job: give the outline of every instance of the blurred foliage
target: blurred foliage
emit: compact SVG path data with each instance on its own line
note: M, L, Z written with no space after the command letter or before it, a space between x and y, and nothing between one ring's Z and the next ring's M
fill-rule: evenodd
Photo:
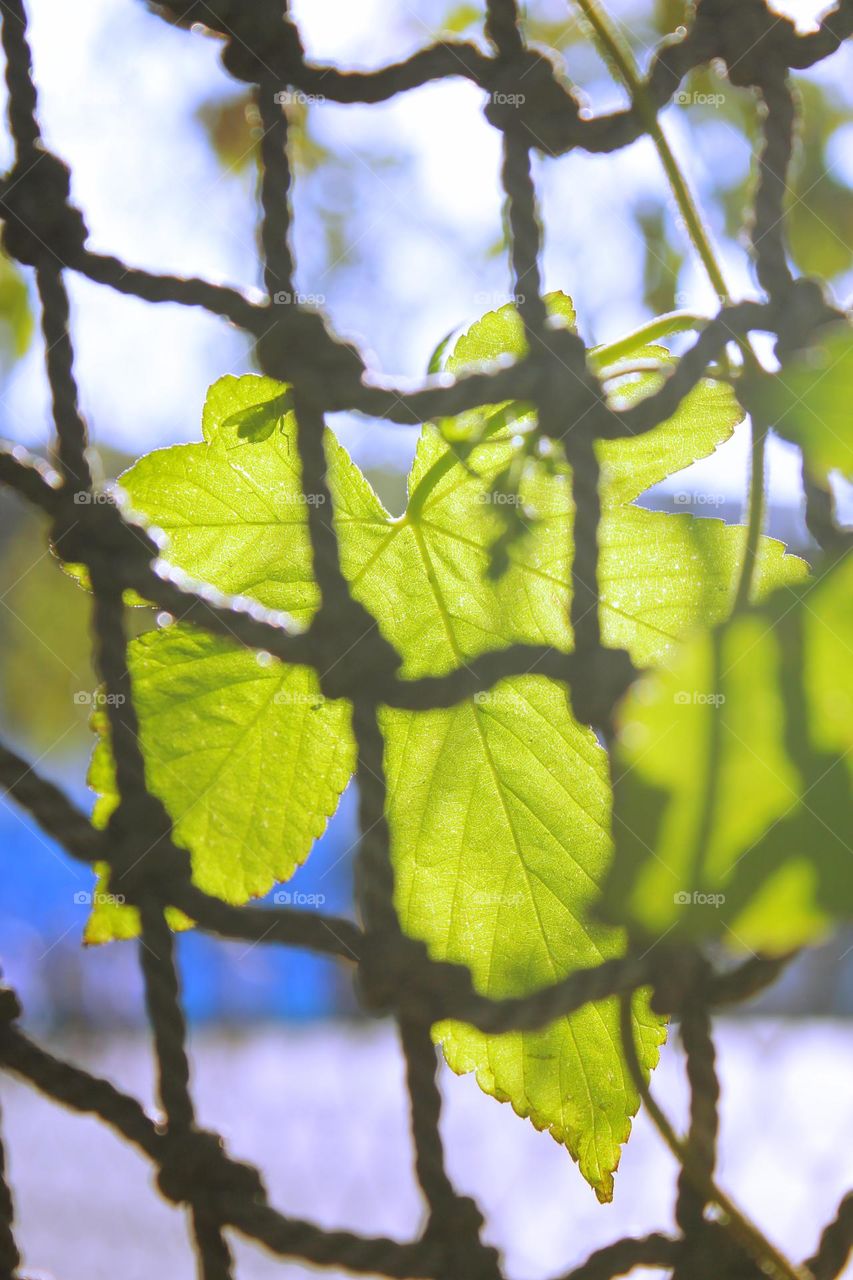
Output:
M802 272L832 278L848 270L853 262L853 191L833 174L827 153L827 147L835 130L850 119L850 112L835 94L814 83L802 80L797 84L801 107L800 131L787 222L789 245L795 264Z
M260 114L248 91L224 98L217 95L202 102L196 110L196 117L217 157L227 171L239 173L257 162L257 152L261 131ZM292 158L296 170L310 174L332 158L332 154L316 139L309 126L309 104L296 99L286 107Z
M319 140L311 120L312 103L296 96L286 107L291 162L298 177L318 179L312 187L312 221L323 229L326 259L330 270L347 265L354 260L356 247L352 237L352 212L358 201L361 160L355 155L330 150ZM205 100L197 107L195 116L210 146L226 173L241 176L257 166L261 123L258 110L249 91L223 98L218 95ZM370 164L373 171L378 172L396 162L397 156L371 154Z
M0 571L0 641L4 658L0 671L0 712L5 725L37 752L83 753L89 739L87 724L91 708L85 700L97 683L91 667L91 643L88 627L88 600L61 570L47 545L45 524L41 517L25 512L15 522L15 532L4 542ZM9 517L8 504L3 505L0 521L4 527Z
M654 314L662 314L677 308L679 301L677 294L679 272L683 263L683 255L668 232L664 206L644 204L638 207L635 214L637 224L643 236L646 248L643 278L644 301Z
M444 33L456 35L467 34L470 28L483 21L483 10L474 4L461 3L453 5L441 22L441 28Z
M0 252L0 352L4 364L8 364L26 354L31 341L34 325L26 283L17 266Z
M91 741L89 722L97 680L91 664L90 599L62 569L49 547L46 519L5 491L0 496L0 714L4 728L35 753L78 758L88 751ZM130 463L128 456L106 449L97 458L99 476L115 476ZM128 613L129 626L135 635L153 624L153 612L139 608Z
M789 247L794 265L801 273L824 276L830 283L853 267L853 190L832 170L827 152L835 129L850 120L850 108L839 88L802 76L795 79L801 110L787 221ZM702 131L711 122L729 128L746 138L754 151L760 140L760 124L754 94L732 88L712 67L691 73L683 87L692 100L680 108L690 131L690 150L701 158L706 150ZM657 206L649 204L647 195L633 213L645 243L645 303L653 315L671 307L678 291L678 275L685 261L679 236L673 237L661 176L661 203ZM655 43L689 23L692 7L688 0L659 0L653 5L621 6L622 33L643 70L647 68ZM714 224L719 223L728 237L742 241L745 214L755 186L756 162L746 176L724 165L715 165L701 199ZM563 54L587 41L587 31L570 3L563 19L531 10L524 16L527 39ZM473 37L482 31L483 7L459 2L449 6L437 29L448 35ZM576 61L577 88L582 92L592 80L600 78L600 63ZM490 251L502 252L506 243L498 242Z

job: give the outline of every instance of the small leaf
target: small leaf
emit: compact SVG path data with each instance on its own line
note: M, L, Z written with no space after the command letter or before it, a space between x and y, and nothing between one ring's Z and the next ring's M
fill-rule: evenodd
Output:
M145 755L147 781L174 818L174 840L191 851L194 882L207 892L231 903L265 894L276 880L287 880L309 852L335 808L355 765L347 704L324 700L314 673L306 668L285 666L191 628L175 625L145 634L130 645L130 666ZM105 825L116 799L106 726L101 724L102 736L92 762L89 783L101 793L94 814L95 825ZM90 942L137 932L136 913L109 901L97 901L85 935ZM118 879L103 888L116 896L122 892Z

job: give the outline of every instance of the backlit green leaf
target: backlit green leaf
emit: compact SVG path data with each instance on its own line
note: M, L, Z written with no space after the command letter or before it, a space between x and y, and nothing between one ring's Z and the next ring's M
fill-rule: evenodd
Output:
M697 633L673 654L666 667L643 678L632 690L623 709L616 762L615 857L605 900L606 914L653 936L676 931L692 937L720 937L736 948L779 952L818 938L833 921L853 913L853 877L850 873L850 750L853 745L853 678L849 659L853 641L853 568L847 561L810 580L779 589L763 603L712 632Z
M433 954L468 962L481 989L496 996L523 993L624 949L623 934L596 922L592 914L610 857L610 798L605 755L591 731L572 720L564 690L532 672L448 711L383 713L398 907L404 927L427 942ZM520 640L572 647L568 616L573 508L566 464L529 462L520 471L518 497L529 529L498 580L487 576L491 546L501 526L495 482L517 454L515 419L494 409L479 411L462 460L434 425L424 429L410 478L408 512L393 519L330 434L325 443L344 573L403 658L403 675L441 674L485 651ZM262 892L297 866L346 782L353 751L345 708L313 703L318 691L310 672L291 672L176 624L133 645L131 661L149 779L176 821L176 836L191 848L195 876L213 891L237 899ZM316 605L292 417L286 414L279 430L265 430L286 390L266 378L224 378L210 390L204 414L205 443L160 451L141 460L122 480L133 507L166 533L165 557L192 576L308 621ZM656 661L698 620L725 618L745 532L715 521L643 511L623 500L727 438L737 414L729 398L701 390L696 406L645 439L607 447L608 482L601 536L602 627L607 643L625 645L638 665ZM487 1037L451 1023L436 1030L456 1071L476 1071L480 1085L565 1143L602 1200L612 1194L612 1174L639 1100L622 1066L615 1007L608 1001L534 1034ZM520 321L513 309L501 309L461 338L448 364L519 352ZM766 539L757 560L759 589L801 574L802 565ZM645 1070L653 1067L663 1030L639 996L635 1010ZM234 449L234 419L252 422L252 439ZM282 705L279 693L291 687L309 701ZM570 323L570 302L560 296L551 306ZM102 915L101 937L118 929Z

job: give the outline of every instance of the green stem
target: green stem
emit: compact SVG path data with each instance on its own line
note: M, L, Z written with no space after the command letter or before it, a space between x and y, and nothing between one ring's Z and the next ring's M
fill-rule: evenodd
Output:
M747 531L733 611L741 610L749 605L755 577L759 544L764 522L764 497L766 473L766 430L753 414L751 420L752 431L747 526Z
M686 229L714 289L722 302L731 302L731 296L706 227L695 199L674 155L630 49L598 0L575 0L592 28L605 60L612 65L628 90L633 104L657 150Z
M588 352L590 361L598 368L611 365L625 355L633 355L638 348L675 333L702 330L709 322L709 318L689 311L675 311L654 318L628 334L614 342L594 348Z
M633 104L656 148L689 237L721 302L730 303L731 295L699 208L659 121L654 102L650 98L631 50L598 0L574 0L592 28L603 56L626 86ZM765 460L766 430L752 419L751 469L748 503L747 534L735 597L735 609L743 608L750 599L764 514ZM746 364L752 371L760 367L748 340L738 339Z

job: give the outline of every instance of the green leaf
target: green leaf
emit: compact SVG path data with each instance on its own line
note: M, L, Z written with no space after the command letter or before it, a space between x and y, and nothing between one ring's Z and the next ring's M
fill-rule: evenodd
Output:
M758 402L766 418L778 433L801 447L813 471L822 476L837 467L846 477L853 477L853 430L849 405L853 402L853 326L840 324L823 331L817 344L794 355L776 376L762 379L758 389Z
M605 756L592 732L573 721L563 690L532 673L446 712L383 712L398 908L404 927L427 942L432 953L470 963L480 988L496 996L525 992L624 949L622 932L596 923L592 913L609 860L609 792ZM520 640L568 647L572 511L569 470L530 459L520 472L519 495L530 529L522 544L510 548L506 572L496 581L485 573L501 519L493 501L497 479L517 455L513 414L481 410L462 462L434 425L423 431L409 483L410 500L405 516L393 519L329 433L326 447L342 564L353 589L402 656L405 677L445 672L483 652ZM304 836L331 808L353 752L345 719L302 709L300 720L267 724L243 748L247 693L259 707L282 675L276 664L258 669L253 656L173 626L132 648L132 669L149 776L191 849L195 875L240 893L261 892L305 855ZM166 533L166 557L189 574L308 622L316 606L292 418L268 434L263 414L250 442L233 449L233 417L263 403L270 418L284 389L265 378L224 378L210 390L204 414L205 444L175 447L143 458L123 479L132 506ZM721 620L728 612L745 531L707 521L644 511L621 501L625 494L664 473L668 460L709 451L732 430L729 404L718 416L681 415L687 446L673 437L656 451L637 441L613 448L602 530L602 626L607 643L626 645L638 665L657 660L699 619ZM612 1195L612 1174L639 1100L623 1069L613 1002L604 1002L538 1033L486 1038L453 1023L436 1030L456 1071L476 1070L481 1085L566 1143L602 1200ZM513 309L501 309L461 338L448 363L519 352L520 322ZM306 818L295 834L282 825L293 806L293 738L308 721L317 727L312 769L316 790L297 793ZM757 581L764 587L801 572L801 565L765 539L759 553ZM654 1066L663 1029L639 997L635 1009L644 1070ZM255 807L246 780L245 749L274 782ZM227 757L228 791L202 783L217 743ZM188 742L172 683L194 714ZM550 305L568 322L571 304L561 297ZM210 707L214 729L204 734Z
M835 920L853 914L853 878L850 874L849 820L850 750L853 745L853 680L849 658L853 640L853 566L849 561L827 569L819 578L780 588L763 603L713 631L696 634L674 653L666 668L644 677L632 690L623 708L615 766L615 857L604 902L606 918L627 921L650 939L664 934L724 938L732 947L779 952L817 939Z
M348 704L324 700L313 670L283 665L187 627L173 626L147 633L132 643L130 667L144 746L147 782L173 815L175 841L191 851L193 879L202 889L230 903L265 894L276 880L287 880L307 855L335 808L355 765ZM86 930L86 941L97 942L137 932L136 913L107 899L97 901ZM104 825L115 803L114 781L106 731L91 763L90 783L101 793L94 815L97 825ZM106 894L120 895L121 881L101 887Z
M630 440L600 441L596 447L604 478L603 502L625 503L698 459L708 456L729 438L745 414L729 384L706 378L687 396L673 416L650 431ZM666 369L678 363L666 347L646 342L638 334L635 341L627 338L609 346L592 349L588 354L589 365L608 385L608 402L616 409L627 408L657 390L663 382ZM508 355L520 360L527 350L521 318L510 303L478 320L458 341L452 354L443 361L445 370L456 373L487 365ZM515 431L536 421L530 405L504 403L487 409L476 410L440 424L444 437L450 440L469 440L500 425L500 414ZM558 322L574 329L576 317L571 299L557 291L545 296L549 314ZM654 360L662 366L662 372L627 372L636 362Z
M732 435L735 427L744 417L744 413L730 385L707 378L702 380L684 400L674 415L650 431L630 440L602 441L596 445L608 500L626 502L694 462L711 454ZM591 361L599 374L607 379L608 401L614 408L626 409L658 389L664 380L665 372L619 373L636 361L655 360L665 369L675 367L677 360L664 346L654 344L638 346L620 356L618 362L602 362L598 352L590 352Z
M351 775L354 757L347 704L323 701L314 672L262 659L238 646L178 624L147 634L129 645L129 661L149 783L175 821L175 839L191 851L194 880L205 890L233 902L265 894L277 880L287 879L309 852ZM246 595L307 623L319 599L312 573L305 504L289 414L281 431L264 432L265 421L275 426L281 413L282 386L266 378L223 379L210 389L203 416L204 444L178 446L147 455L121 478L131 504L167 534L170 560L189 574L235 596ZM98 898L85 934L89 942L134 935L138 928L135 911ZM101 794L94 820L103 825L116 800L108 744L103 738L93 757L90 784ZM337 488L342 504L349 496L355 518L361 495L381 510L367 484L336 445L339 472ZM234 419L253 423L254 440L234 450ZM104 893L120 894L121 886L101 884Z

